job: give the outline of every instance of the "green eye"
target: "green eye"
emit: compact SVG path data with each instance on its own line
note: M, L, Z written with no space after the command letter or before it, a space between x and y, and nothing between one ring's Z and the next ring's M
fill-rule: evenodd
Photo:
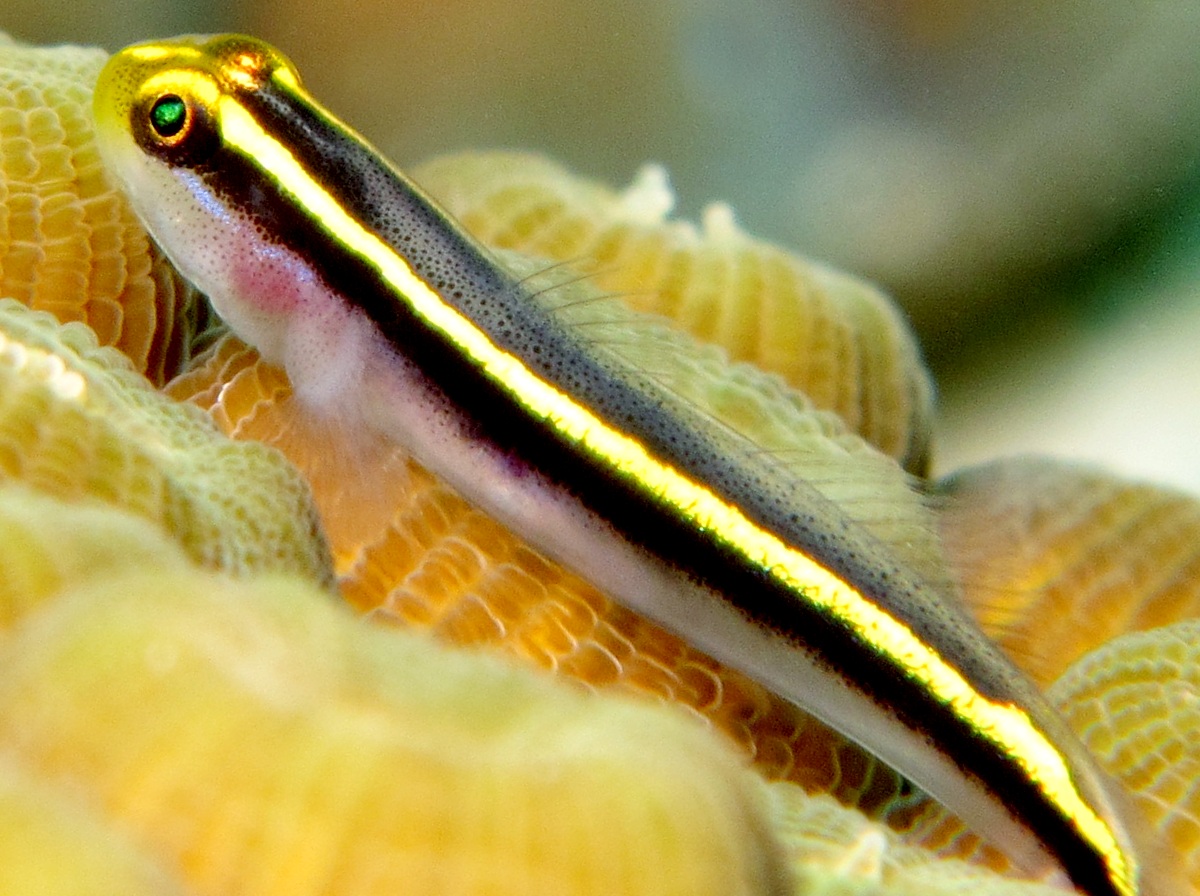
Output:
M151 108L149 116L151 127L158 136L164 138L173 137L183 130L187 121L187 105L178 95L168 94L157 99Z

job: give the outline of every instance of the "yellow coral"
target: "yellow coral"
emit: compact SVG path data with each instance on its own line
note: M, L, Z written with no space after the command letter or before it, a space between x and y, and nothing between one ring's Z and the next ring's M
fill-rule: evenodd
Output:
M67 498L100 500L131 510L172 532L195 559L208 565L234 571L293 569L326 584L331 581L328 553L306 483L278 453L259 444L229 442L200 412L162 397L117 350L97 346L94 334L80 323L60 325L48 313L34 312L11 300L0 300L0 479L18 480L33 488Z
M55 786L39 774L8 759L0 761L0 891L9 894L53 894L57 896L143 896L183 896L187 891L144 851L138 849L117 828L69 789Z
M1026 457L1003 460L960 472L939 484L939 523L945 545L958 566L965 599L985 629L1043 686L1050 684L1074 662L1119 634L1158 627L1200 615L1200 506L1193 497L1154 485L1124 481L1101 471L1043 458Z
M58 329L10 303L0 308L0 471L81 506L0 487L0 561L0 623L13 632L0 648L0 737L26 771L70 777L152 859L177 868L204 892L318 889L336 875L340 891L366 892L401 871L427 887L482 887L488 863L499 862L505 886L627 892L779 891L779 838L803 893L1036 895L1046 891L908 849L888 830L786 784L768 785L765 800L724 751L678 719L589 695L569 694L479 658L449 657L410 634L364 630L303 585L271 579L241 584L191 568L190 558L230 572L292 567L318 582L331 576L308 497L292 470L262 446L228 444L185 407L170 405L80 328ZM488 645L594 685L650 693L702 715L748 750L760 772L834 795L949 853L973 854L979 843L855 746L550 564L382 444L372 446L370 478L346 477L345 447L298 409L284 377L231 339L221 341L169 390L198 403L235 436L276 441L311 474L350 602L457 644ZM667 189L651 175L625 194L611 193L532 156L496 155L439 161L421 170L425 182L485 237L547 256L590 255L603 286L726 341L727 351L778 372L915 471L928 446L929 386L906 329L871 288L748 238L719 207L699 229L666 219ZM69 319L85 319L157 381L183 361L202 320L97 170L88 121L80 117L98 56L0 45L0 160L0 177L0 288ZM1032 579L1002 572L1014 508L963 490L964 503L940 508L955 566L973 570L981 608L1003 588L1010 608L995 626L1039 628L1048 592L1061 607L1088 606L1087 581L1111 581L1103 566L1127 535L1116 519L1154 521L1154 545L1177 571L1182 593L1193 594L1192 501L1171 502L1102 478L1079 489L1059 472L1015 480L1014 494L1068 496L1019 538L1022 563L1058 584L1038 595ZM895 465L868 454L843 425L764 375L692 355L669 360L708 409L781 453L807 437L823 446L827 492L926 570L940 566L933 519L914 501ZM1178 781L1191 779L1200 738L1169 736L1171 726L1192 732L1185 702L1163 706L1147 740L1134 713L1097 725L1167 638L1197 644L1194 631L1156 632L1133 654L1100 653L1060 695L1067 717L1149 806L1155 827L1185 858L1195 851L1195 806ZM1169 618L1171 589L1147 600L1148 574L1105 593L1103 639L1127 626ZM1162 694L1189 687L1188 662L1169 660L1155 666ZM835 471L842 455L875 470L858 491ZM410 804L430 828L397 829L394 816Z
M14 298L31 307L50 311L61 320L88 322L102 343L118 346L143 373L159 384L179 370L203 314L195 293L159 254L105 174L92 138L91 88L106 55L96 48L65 47L45 48L22 46L0 34L0 297Z
M985 868L955 859L940 858L930 851L901 842L894 832L870 821L826 796L810 797L791 784L777 783L767 787L775 828L784 843L795 876L797 893L806 896L960 896L967 891L977 896L1063 896L1063 889L1045 884L1001 878Z
M1138 832L1150 850L1145 861L1177 866L1195 888L1200 889L1200 736L1200 620L1192 619L1169 626L1125 635L1101 646L1077 663L1049 688L1049 695L1072 726L1109 771L1125 783L1149 828Z
M789 881L752 778L730 753L691 721L641 705L573 692L483 657L444 651L425 638L367 627L306 582L267 576L240 582L195 569L150 525L109 508L89 521L102 532L137 528L159 558L147 567L100 575L78 569L53 597L22 613L0 649L0 742L26 766L79 792L136 845L175 869L197 893L257 894L443 892L622 894L783 894ZM53 535L34 525L21 541L39 542L42 557L53 554ZM75 509L58 503L60 525L88 526ZM53 500L38 497L39 513L54 514ZM0 488L0 507L12 499Z

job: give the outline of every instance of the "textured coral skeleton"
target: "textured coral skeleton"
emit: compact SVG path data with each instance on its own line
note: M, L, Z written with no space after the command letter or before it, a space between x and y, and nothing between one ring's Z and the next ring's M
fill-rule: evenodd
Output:
M3 837L8 881L52 881L75 843L97 865L96 890L201 892L382 892L399 879L420 891L510 892L735 893L793 892L1038 894L1057 891L993 874L1005 861L858 747L548 562L385 445L352 446L297 407L284 376L231 337L205 338L205 307L159 257L99 170L86 110L100 52L0 44L0 295L77 323L64 328L11 302L0 305L0 501L4 681L0 823L27 833ZM413 173L484 241L541 257L547 288L577 275L722 346L689 367L688 386L715 417L748 430L769 450L802 455L838 499L920 562L957 570L980 621L1041 683L1107 768L1127 784L1147 823L1200 892L1197 679L1200 509L1192 499L1048 461L1004 461L936 484L932 503L919 501L906 478L927 464L932 392L913 343L885 298L867 285L747 236L718 205L698 228L669 218L670 192L653 170L622 194L588 183L537 156L494 154L438 159ZM358 622L330 598L335 579L345 601L380 625ZM1077 619L1069 652L1047 619ZM655 702L683 708L726 736L720 739ZM857 487L828 472L845 461L863 470ZM555 789L537 789L553 768Z

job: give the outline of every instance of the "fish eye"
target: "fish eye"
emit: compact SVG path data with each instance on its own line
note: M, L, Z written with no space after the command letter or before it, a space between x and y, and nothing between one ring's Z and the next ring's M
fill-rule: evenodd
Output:
M182 98L174 94L165 94L154 101L149 111L149 123L151 128L156 135L164 140L174 138L188 126L188 106Z
M130 112L130 128L135 141L144 152L174 167L194 168L204 163L219 149L220 137L219 130L207 106L189 91L167 88L150 92L136 102Z

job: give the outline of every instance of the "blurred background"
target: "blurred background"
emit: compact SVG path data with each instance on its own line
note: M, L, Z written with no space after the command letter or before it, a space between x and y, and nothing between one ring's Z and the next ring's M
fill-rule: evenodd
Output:
M185 32L248 31L276 43L295 60L312 91L404 166L448 150L503 147L539 150L565 161L579 173L621 187L646 160L666 164L687 217L714 200L728 201L747 230L877 281L899 300L917 328L942 393L935 472L1004 454L1035 451L1093 461L1130 475L1200 491L1200 57L1200 5L1191 0L813 0L368 0L113 2L6 0L0 27L27 41L93 43L112 49L137 39Z

